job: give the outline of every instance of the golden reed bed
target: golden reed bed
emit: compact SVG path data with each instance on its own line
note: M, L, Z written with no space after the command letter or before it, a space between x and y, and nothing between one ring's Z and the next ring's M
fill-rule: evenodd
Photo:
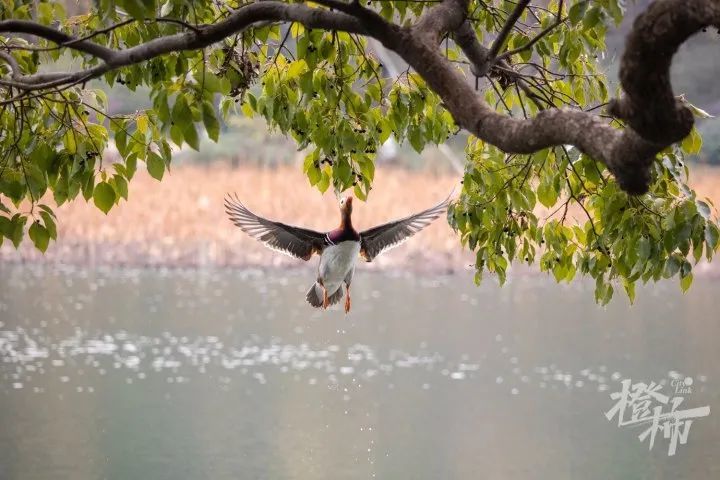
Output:
M56 209L59 220L59 237L42 256L26 241L17 252L7 241L0 249L0 262L43 262L88 265L195 267L202 266L301 266L303 262L269 250L234 227L224 214L223 197L226 192L235 192L249 208L269 218L320 230L332 229L340 219L334 195L329 192L322 196L308 185L298 166L265 169L244 166L234 170L219 163L206 167L185 165L176 167L159 183L140 170L130 185L130 200L117 206L106 216L93 206L81 199ZM426 208L444 198L459 182L459 176L409 171L380 166L368 204L357 201L353 217L359 230ZM441 219L401 247L379 257L370 266L376 268L398 267L415 271L455 271L468 268L474 257L461 249L458 239L447 224ZM700 195L720 201L720 169L696 166L693 170L692 184Z

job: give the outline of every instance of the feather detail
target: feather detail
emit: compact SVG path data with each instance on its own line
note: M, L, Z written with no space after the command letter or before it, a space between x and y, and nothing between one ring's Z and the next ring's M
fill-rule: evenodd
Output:
M243 205L235 193L234 198L228 194L225 199L226 212L232 222L246 233L264 244L271 249L287 255L307 261L311 258L314 253L320 254L329 243L326 234L269 220L253 213Z
M450 203L450 196L437 205L413 215L369 229L360 233L361 243L360 255L368 262L372 261L376 257L383 252L396 247L400 245L413 235L427 226L440 216L447 208Z

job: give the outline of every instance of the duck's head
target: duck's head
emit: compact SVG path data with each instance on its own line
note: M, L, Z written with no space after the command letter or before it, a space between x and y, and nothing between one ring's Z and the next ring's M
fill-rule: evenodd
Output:
M341 198L339 203L341 212L343 216L349 218L352 212L352 197L348 196Z

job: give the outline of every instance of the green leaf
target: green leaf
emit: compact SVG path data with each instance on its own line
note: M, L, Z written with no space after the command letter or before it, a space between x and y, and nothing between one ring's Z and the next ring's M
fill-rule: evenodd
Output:
M178 147L182 147L184 139L184 135L183 130L179 125L172 125L170 129L170 138Z
M636 295L635 288L635 282L624 280L623 282L623 286L629 299L631 304L633 304L635 300Z
M681 147L685 153L691 154L695 154L699 153L702 147L702 139L694 126L689 135L681 142Z
M116 147L120 155L124 157L128 155L127 146L127 133L122 129L118 125L118 130L116 130L114 137Z
M367 195L359 184L353 187L353 192L356 198L361 199L359 200L366 201L367 199Z
M317 184L321 179L322 175L320 169L314 166L312 166L306 171L311 186L313 186Z
M583 17L588 6L589 2L585 0L581 0L575 4L571 7L568 14L570 21L572 25L577 25Z
M614 291L612 284L608 283L604 283L600 288L596 288L596 300L602 305L607 305L613 297Z
M193 122L189 122L183 129L183 133L185 141L187 142L190 147L199 152L199 140L195 125Z
M335 166L335 174L337 178L343 182L343 185L347 186L351 182L352 178L352 168L348 160L344 158L341 158L336 161Z
M709 206L706 202L698 200L696 203L698 211L702 217L706 220L710 220L711 216L711 210Z
M54 162L58 154L46 143L40 143L35 150L34 149L30 155L31 162L38 166L41 171L45 171L49 170L51 166Z
M713 223L709 223L705 228L705 239L706 243L713 251L717 249L720 238L720 229Z
M93 194L93 200L95 205L102 211L107 214L114 204L116 197L115 191L109 183L105 182L100 182L95 187Z
M162 180L164 174L165 166L165 162L156 152L149 152L146 160L148 173L154 178L158 180Z
M137 153L131 153L126 157L125 162L125 171L127 179L130 180L132 179L136 171L137 165Z
M117 194L121 197L126 200L128 199L128 186L127 181L122 175L115 174L112 179L112 182Z
M194 126L194 122L192 112L184 95L178 95L172 110L172 124L170 134L173 141L181 148L183 140L187 142L191 147L197 150L198 144L198 140L197 133Z
M88 172L88 174L85 178L82 185L82 190L83 196L87 202L92 196L95 184L94 183L94 178L92 172Z
M15 248L18 248L22 240L23 235L24 231L24 226L28 218L20 215L21 214L15 214L12 220L12 229L10 233L9 237L13 244Z
M166 164L166 166L169 166L172 159L172 151L170 146L168 142L164 141L163 141L161 142L160 143L160 154Z
M205 69L204 77L200 76L200 80L197 80L199 84L204 86L205 90L211 92L215 93L219 93L225 95L229 94L231 88L230 83L227 78L222 78Z
M155 0L116 0L122 8L123 8L132 16L138 19L143 19L149 16L155 9Z
M603 14L599 7L595 6L586 13L583 18L583 26L587 29L591 29L595 27L599 23L601 19Z
M49 213L45 211L41 211L40 214L44 221L45 228L46 228L50 236L53 240L57 239L57 231L56 224L53 218Z
M41 3L37 5L38 19L42 24L49 25L54 20L53 15L53 8L52 4L48 3Z
M217 142L219 137L219 123L216 117L214 107L208 102L203 102L203 122L205 126L208 136L212 141Z
M422 153L424 146L424 141L420 129L414 127L408 131L408 139L410 143L414 150L418 153Z
M290 63L290 64L287 70L287 75L288 79L293 79L298 77L309 70L307 63L304 59L300 59Z
M683 292L686 292L690 287L692 283L693 279L693 275L694 274L690 273L685 276L681 278L680 283L681 288Z
M670 278L676 275L680 269L682 262L682 258L674 254L667 258L665 265L664 274L665 278Z
M67 152L72 154L77 153L77 149L76 134L74 130L66 130L63 140L64 145Z
M328 188L330 184L330 176L324 171L322 171L321 177L316 186L321 193L324 193Z
M137 116L136 123L138 132L142 133L143 135L147 133L149 120L147 114L143 113Z
M0 237L4 237L11 238L12 234L14 230L14 226L11 219L7 217L0 216Z
M548 208L549 208L555 205L559 196L559 193L554 187L549 178L547 181L541 181L538 186L537 193L537 197L541 204Z
M29 236L32 241L37 249L44 253L47 249L49 242L50 236L48 230L42 225L38 221L34 221L29 230Z

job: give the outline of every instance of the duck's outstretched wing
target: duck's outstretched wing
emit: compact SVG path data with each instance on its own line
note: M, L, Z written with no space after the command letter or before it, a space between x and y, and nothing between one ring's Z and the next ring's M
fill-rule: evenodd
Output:
M376 256L385 251L400 245L410 237L427 226L444 212L450 203L450 196L437 205L413 215L369 229L360 233L361 241L361 246L360 255L368 262L372 261Z
M242 204L236 194L233 198L229 193L225 198L225 204L226 212L234 224L249 235L263 243L268 247L279 252L307 261L312 257L313 253L321 253L327 243L327 238L326 234L269 220L254 214Z

